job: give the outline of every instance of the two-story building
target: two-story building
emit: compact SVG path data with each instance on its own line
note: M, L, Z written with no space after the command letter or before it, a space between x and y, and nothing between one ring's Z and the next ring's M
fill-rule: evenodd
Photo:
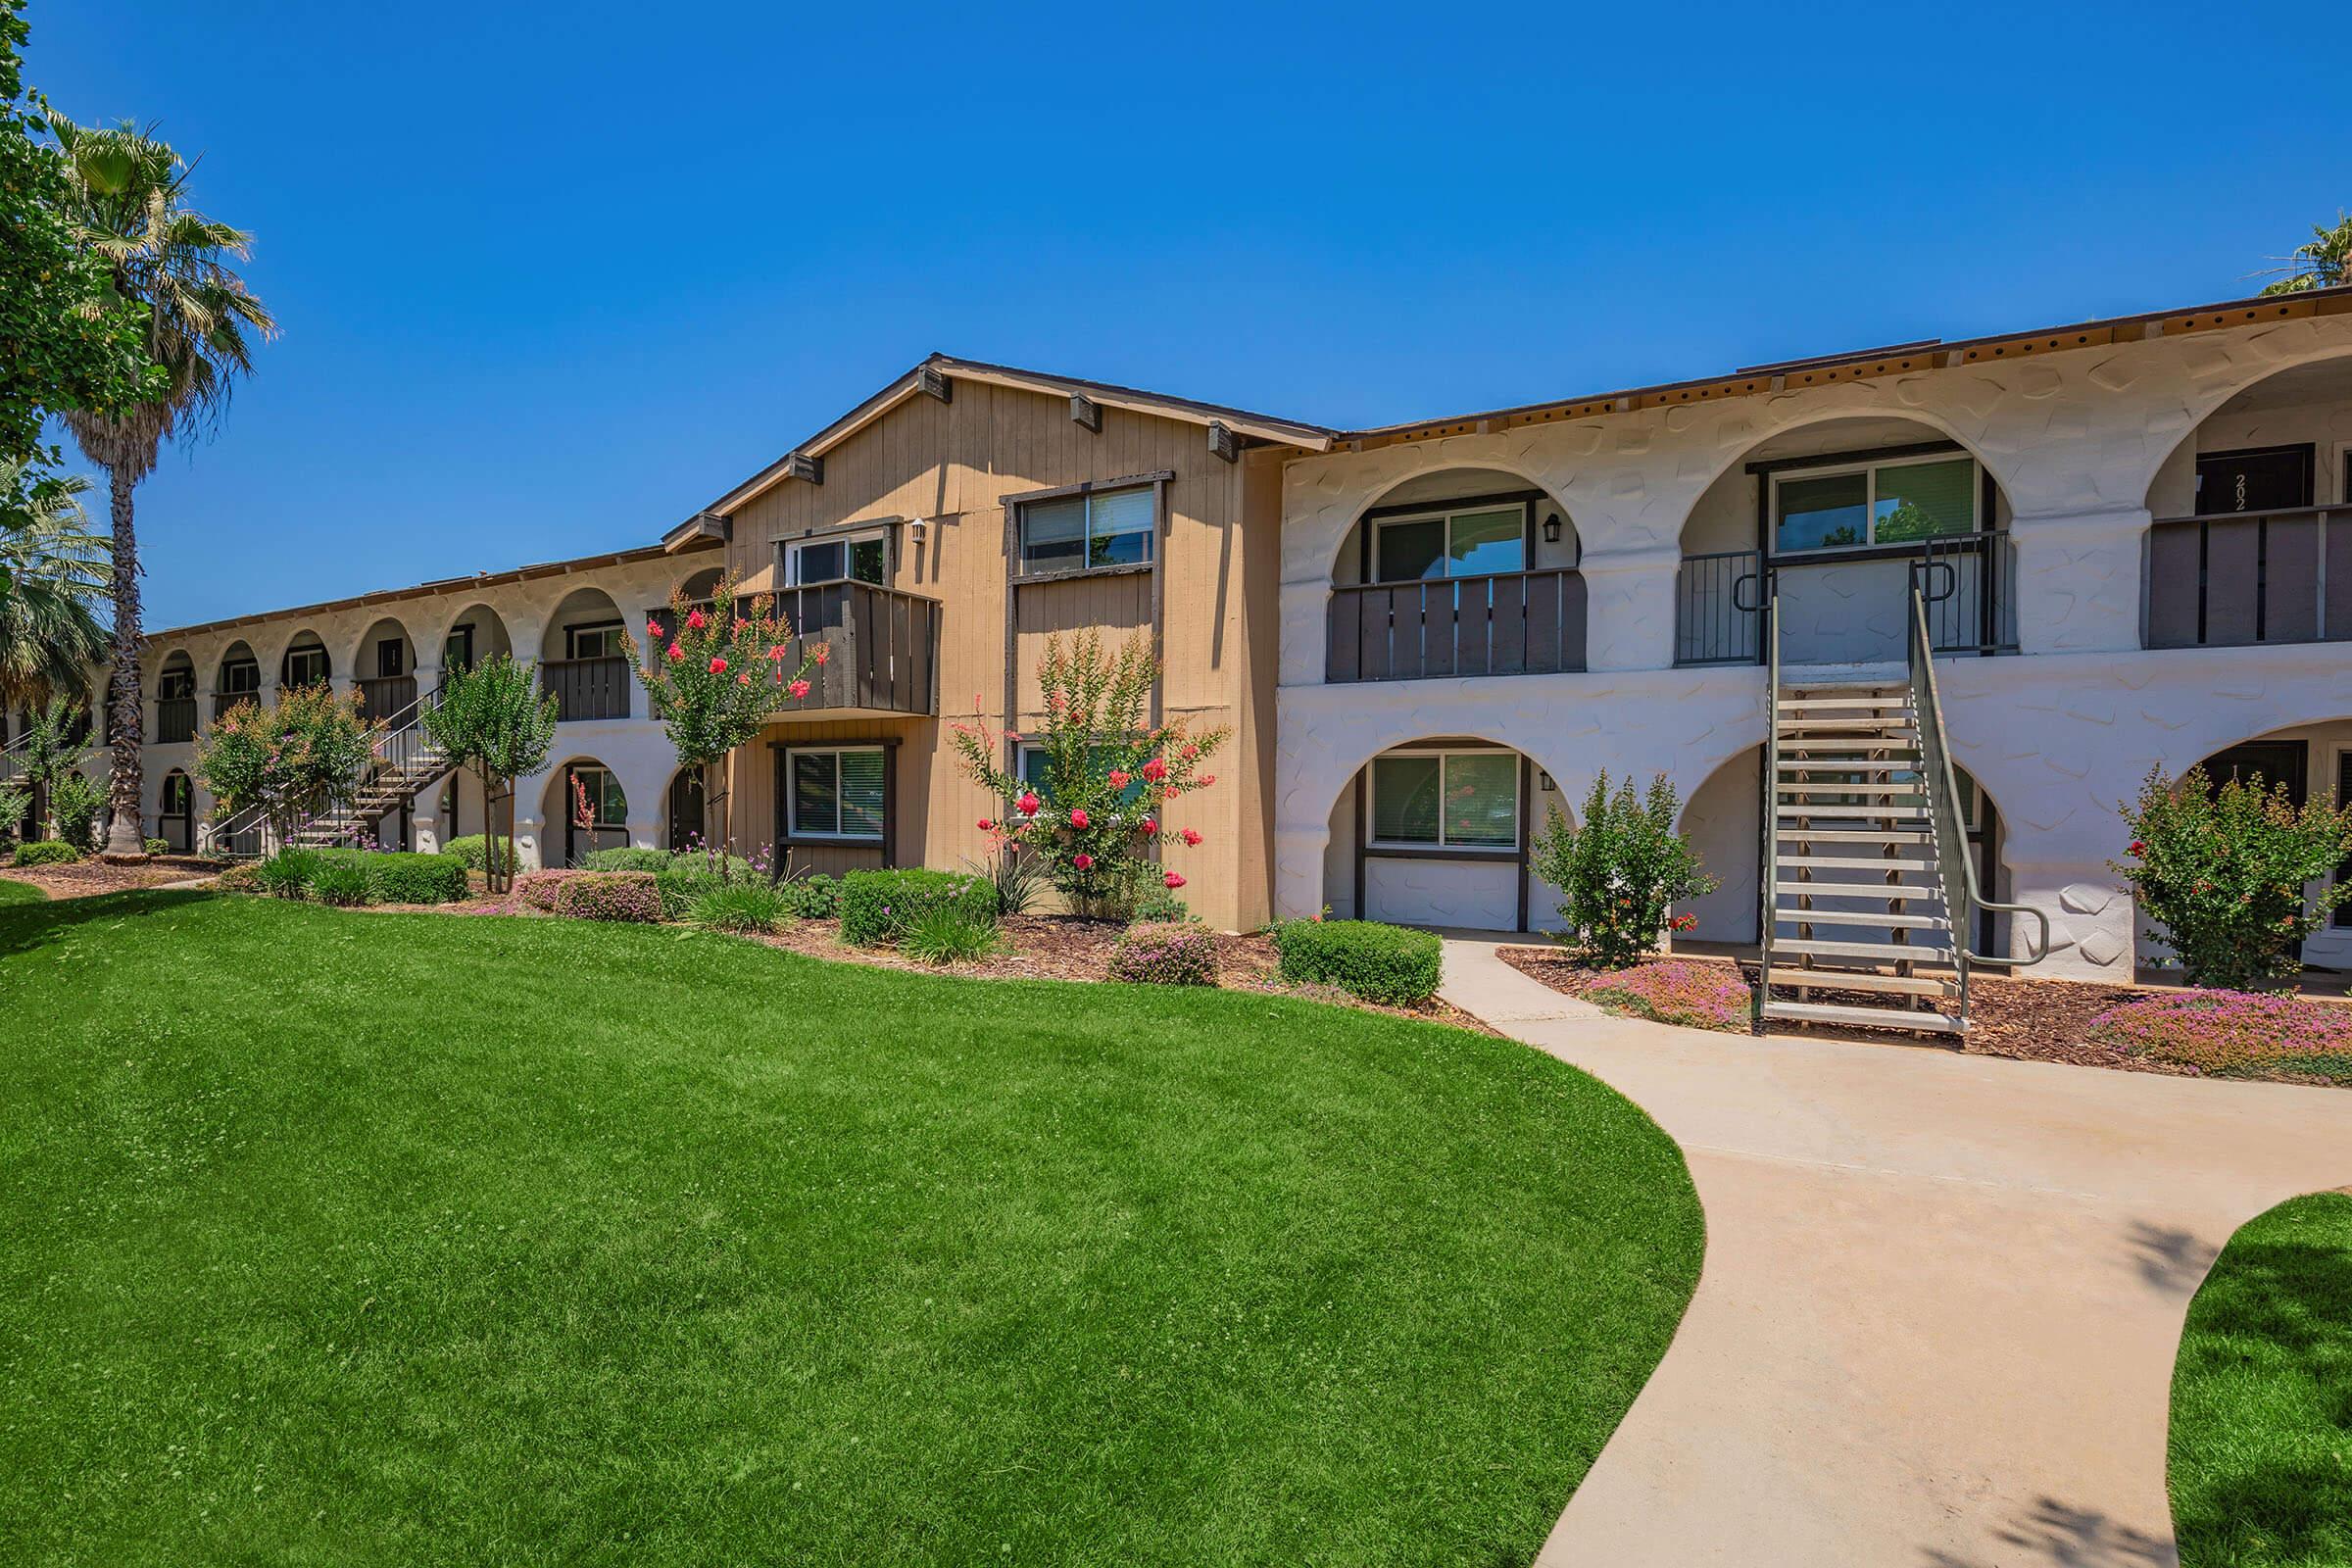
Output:
M1775 928L1801 946L1842 918L1871 945L1914 939L1959 906L1894 883L1920 854L1958 853L1976 884L1968 945L2030 956L2049 920L2047 972L2115 977L2150 949L2109 860L2123 850L2118 808L2151 767L2257 770L2305 794L2352 786L2352 290L2336 289L1811 359L1388 428L1346 431L1152 393L935 356L638 552L433 584L155 636L149 788L166 838L206 814L184 783L189 736L227 701L323 675L391 713L470 648L536 657L567 706L557 765L519 791L527 856L553 864L600 842L668 843L704 819L703 782L682 776L622 662L648 612L733 569L831 652L808 702L789 706L725 770L726 817L738 844L775 842L802 867L963 863L982 855L988 803L953 764L949 726L968 713L1018 732L1038 721L1037 659L1048 634L1087 627L1152 640L1164 659L1158 710L1233 732L1211 787L1179 802L1168 826L1201 831L1201 847L1173 853L1197 911L1228 928L1321 908L1418 923L1519 929L1548 924L1553 897L1530 872L1529 844L1553 808L1572 813L1596 774L1670 777L1720 889L1694 905L1702 939L1754 943L1767 874L1848 889L1878 923L1857 922L1843 893L1800 897ZM425 846L478 826L479 802L438 783L382 831ZM2352 920L2311 941L2310 961L2352 966ZM1940 797L1911 797L1950 756L1952 831ZM1923 649L1938 697L1923 714L1912 645ZM569 826L580 793L599 803L592 833Z

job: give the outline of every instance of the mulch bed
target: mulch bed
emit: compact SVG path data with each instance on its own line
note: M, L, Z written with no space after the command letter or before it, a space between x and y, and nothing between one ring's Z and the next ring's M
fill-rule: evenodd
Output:
M2067 1063L2178 1076L2195 1076L2188 1068L2136 1057L2089 1039L2097 1016L2125 1003L2164 994L2160 988L2113 986L2062 980L1996 977L1978 972L1970 977L1970 1027L1966 1036L1907 1035L1775 1020L1772 1032L1875 1043L1915 1043L1974 1054ZM1515 968L1555 990L1583 999L1602 971L1581 967L1552 951L1535 948L1503 948L1499 955ZM1824 989L1809 995L1812 1001L1864 1004L1884 999ZM1685 956L1683 961L1732 963L1732 959ZM2316 1082L2298 1075L2279 1074L2279 1081ZM1744 977L1753 984L1754 966L1740 965Z
M20 867L0 864L0 876L36 886L50 899L69 899L114 893L212 876L220 870L219 863L189 857L166 856L135 864L110 864L94 858L63 864Z

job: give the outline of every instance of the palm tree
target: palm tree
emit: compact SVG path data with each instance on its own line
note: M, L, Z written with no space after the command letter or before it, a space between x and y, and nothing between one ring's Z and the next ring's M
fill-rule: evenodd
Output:
M253 341L275 336L275 320L226 263L248 257L251 235L203 216L185 204L191 166L164 142L126 122L113 127L82 127L52 112L48 118L75 182L77 239L107 265L117 296L147 308L147 352L164 372L163 391L153 400L106 411L67 411L60 416L83 454L107 473L113 540L113 665L107 704L107 733L112 750L111 821L105 853L112 858L135 858L142 853L140 607L133 509L134 488L153 470L165 438L190 442L211 431L226 409L236 378L251 373Z
M2352 217L2340 212L2336 225L2313 225L2313 239L2282 259L2288 265L2272 270L2287 273L2262 290L2263 295L2277 295L2352 283Z
M112 587L111 548L106 536L92 531L79 498L90 488L88 479L76 475L29 480L25 460L0 460L0 496L22 493L30 498L23 510L0 518L0 578L10 585L0 596L0 710L30 708L56 693L85 692L89 669L105 653L108 635L98 613Z

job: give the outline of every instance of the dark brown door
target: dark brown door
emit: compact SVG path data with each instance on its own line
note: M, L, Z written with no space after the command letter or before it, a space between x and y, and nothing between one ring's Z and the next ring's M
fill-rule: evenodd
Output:
M2199 455L2196 464L2196 511L2199 515L2274 512L2309 507L2313 504L2314 447L2308 444Z

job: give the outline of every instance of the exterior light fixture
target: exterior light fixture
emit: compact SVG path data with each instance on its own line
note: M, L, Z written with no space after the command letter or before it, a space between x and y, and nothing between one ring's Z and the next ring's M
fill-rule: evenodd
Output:
M1561 536L1562 522L1557 511L1546 514L1543 523L1543 536L1545 543L1557 543Z

